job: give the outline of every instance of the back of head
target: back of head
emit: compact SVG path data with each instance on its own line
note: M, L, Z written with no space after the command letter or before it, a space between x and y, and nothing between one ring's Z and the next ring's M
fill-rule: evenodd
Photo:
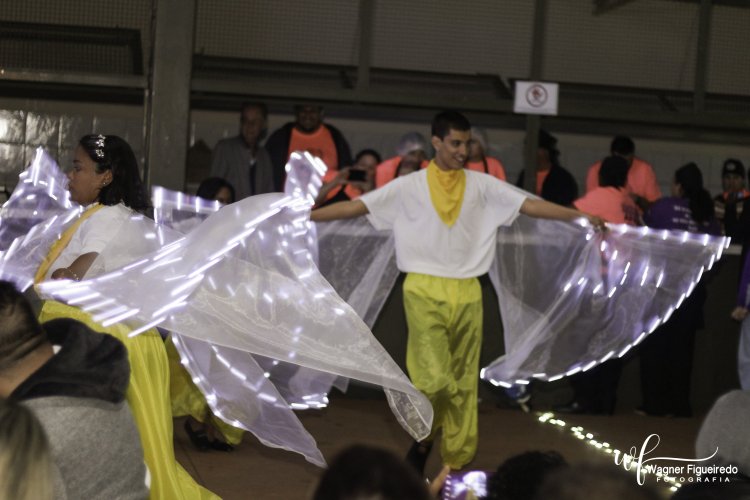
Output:
M0 399L0 498L19 500L43 500L53 498L53 480L52 463L48 441L41 425L29 409L24 406Z
M0 373L11 367L42 344L46 342L47 338L38 322L30 304L11 282L0 281Z
M602 187L613 187L620 188L625 186L627 181L629 166L627 160L621 156L614 155L608 157L603 160L599 173L599 185Z
M433 137L437 137L442 140L453 130L467 132L471 130L471 125L467 118L461 113L454 111L443 111L435 116L432 121L431 134Z
M313 500L348 500L376 498L383 500L426 500L430 498L425 484L409 466L389 451L362 445L355 445L341 452L331 463L328 469L323 475L313 496Z
M400 138L396 150L397 155L403 157L410 153L417 151L423 151L426 155L429 151L428 143L424 136L418 132L414 131L405 134Z
M236 198L234 187L229 182L222 178L218 177L210 177L203 180L200 184L195 195L206 200L214 200L220 189L225 188L229 190L231 194L231 202L234 202Z
M698 458L707 457L717 453L711 462L723 465L732 465L737 467L739 472L750 477L750 428L747 424L747 417L750 413L750 391L734 390L720 397L714 404L704 419L696 441L696 454Z
M114 205L121 203L135 210L141 210L148 207L148 198L139 172L137 159L130 145L120 137L113 135L97 135L91 134L80 138L79 145L96 164L96 169L99 174L109 169L112 173L112 181L100 189L98 201L104 205Z
M532 500L539 487L550 473L562 468L567 467L567 463L561 455L553 451L546 452L536 451L531 451L514 456L506 460L488 480L488 500Z
M628 474L623 470L608 464L606 465L579 465L553 472L545 481L539 490L535 498L537 500L590 500L595 499L618 500L657 500L661 498L649 485L639 486L634 475Z
M613 138L611 143L610 150L611 154L616 155L624 156L626 157L634 154L635 150L635 145L631 138L626 136L617 136Z
M557 138L544 129L540 129L538 136L538 147L547 151L551 162L553 166L559 166L559 157L560 153L557 147Z
M714 205L709 193L704 189L702 173L699 168L695 163L691 162L677 169L675 173L675 183L681 187L685 198L689 200L689 205L693 219L700 223L706 222L713 218L714 214Z

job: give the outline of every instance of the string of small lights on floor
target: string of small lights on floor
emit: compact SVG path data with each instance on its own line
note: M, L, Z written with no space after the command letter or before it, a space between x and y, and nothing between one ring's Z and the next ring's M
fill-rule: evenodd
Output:
M613 456L613 465L621 457L621 463L623 468L628 471L637 471L634 466L637 462L637 458L616 448L612 447L609 442L599 439L599 435L585 429L581 426L570 426L564 421L556 417L554 413L550 412L538 413L538 421L543 424L547 424L569 430L572 435L602 453ZM682 486L677 478L658 472L652 472L646 468L642 467L639 471L645 476L655 476L668 485L671 492L675 492Z

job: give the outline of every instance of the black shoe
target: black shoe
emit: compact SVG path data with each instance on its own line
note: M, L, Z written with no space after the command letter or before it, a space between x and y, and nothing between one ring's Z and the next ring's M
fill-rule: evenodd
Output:
M212 440L214 441L209 441L209 445L211 449L224 452L230 452L234 451L234 446L228 443L218 440Z
M405 459L407 463L413 467L422 478L424 475L424 471L428 457L432 448L432 442L425 442L427 441L419 442L415 441L412 445L407 454Z
M190 419L186 419L184 423L184 429L193 445L200 451L206 451L213 446L209 440L204 429L195 430L191 427L190 423Z
M555 412L567 414L583 414L590 413L589 409L576 401L569 402L570 403L553 407L553 411Z

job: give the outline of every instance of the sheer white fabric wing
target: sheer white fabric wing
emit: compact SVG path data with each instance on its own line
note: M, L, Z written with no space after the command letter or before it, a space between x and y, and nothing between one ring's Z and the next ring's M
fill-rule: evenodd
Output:
M612 224L607 233L595 233L588 227L521 216L514 225L499 232L497 256L490 274L497 291L505 332L506 354L484 369L481 376L497 385L526 383L532 378L551 381L589 369L606 360L624 355L667 319L690 293L706 271L720 258L729 240L722 237Z
M322 408L328 405L328 394L338 376L258 355L243 353L254 360L248 362L254 371L258 365L279 392L282 398L294 409ZM218 202L205 200L197 197L155 186L152 190L155 219L160 224L171 228L180 233L186 233L195 228L211 214L219 210L223 205ZM213 391L228 394L233 399L256 399L244 394L222 390L221 384L228 379L221 371L223 365L217 364L211 373L190 373L195 377L205 377ZM194 358L186 350L191 349L194 343L185 342L175 342L178 352L188 360ZM235 366L239 357L238 353L224 353L230 348L219 346L212 346L212 350L219 356L235 358ZM288 178L295 178L293 172ZM197 368L191 364L191 370ZM264 404L261 399L258 404ZM309 165L305 170L310 171Z
M78 218L82 211L81 207L70 200L65 176L51 157L39 147L30 166L19 175L19 181L10 198L0 209L0 279L11 281L21 290L25 290L33 284L35 274L51 245L58 240L63 231Z
M0 251L7 250L17 237L26 235L31 227L64 211L73 208L67 189L67 179L54 160L41 147L36 149L34 158L30 164L19 176L19 180L11 196L0 209Z

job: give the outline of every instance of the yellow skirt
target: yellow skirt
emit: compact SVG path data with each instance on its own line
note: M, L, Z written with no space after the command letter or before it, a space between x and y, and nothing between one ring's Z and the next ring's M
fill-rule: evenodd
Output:
M203 394L193 382L189 374L180 362L180 357L170 337L165 343L169 363L170 377L170 391L172 407L172 413L173 417L190 416L202 423L209 423L220 432L225 442L235 446L241 442L245 430L231 426L212 414Z
M169 367L163 341L155 328L132 338L128 338L129 328L119 323L106 328L95 322L89 314L79 309L54 301L46 301L39 316L40 323L62 317L75 319L85 324L93 330L111 335L123 342L127 348L131 370L130 381L126 396L140 434L145 460L151 475L150 498L162 500L215 499L220 498L198 484L176 460L173 446L173 425L170 407L169 386Z

